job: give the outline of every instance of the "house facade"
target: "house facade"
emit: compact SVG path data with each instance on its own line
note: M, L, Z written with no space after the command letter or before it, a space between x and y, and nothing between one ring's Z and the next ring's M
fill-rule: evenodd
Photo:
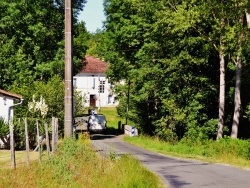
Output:
M20 95L5 91L0 89L0 117L4 119L6 121L7 121L12 118L13 118L13 108L11 108L14 104L14 100L18 99L22 99L23 97Z
M13 109L14 106L22 103L23 97L20 95L19 95L5 91L0 89L0 118L4 118L3 119L6 123L7 124L9 120L13 118L14 114ZM1 136L0 139L0 148L2 148L6 147L9 139L9 135L5 135L7 136ZM15 103L13 102L17 99L22 101L19 103Z
M108 67L107 63L99 59L92 56L86 56L83 61L83 65L82 69L78 74L73 77L73 83L74 87L77 91L81 93L82 97L86 100L83 101L85 107L105 107L113 105L116 105L115 96L113 92L112 91L112 86L107 77L106 76L106 72Z

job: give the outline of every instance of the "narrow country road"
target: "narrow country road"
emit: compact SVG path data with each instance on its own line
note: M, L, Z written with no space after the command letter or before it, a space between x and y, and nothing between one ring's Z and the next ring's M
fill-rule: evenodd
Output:
M194 160L186 160L169 157L159 154L142 149L138 147L133 146L124 142L119 138L115 136L111 135L106 135L96 134L91 136L91 141L92 145L96 148L96 151L105 156L109 156L111 152L119 156L123 154L131 154L141 162L146 168L160 176L167 187L172 188L204 188L202 187L211 188L250 188L250 170L243 170L228 166L224 165L207 163Z

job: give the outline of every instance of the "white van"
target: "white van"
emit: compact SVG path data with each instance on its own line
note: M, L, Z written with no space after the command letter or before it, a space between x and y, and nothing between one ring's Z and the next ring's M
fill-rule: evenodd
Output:
M93 132L105 132L107 127L107 123L106 118L104 115L100 114L93 114L89 116L88 123L88 131Z

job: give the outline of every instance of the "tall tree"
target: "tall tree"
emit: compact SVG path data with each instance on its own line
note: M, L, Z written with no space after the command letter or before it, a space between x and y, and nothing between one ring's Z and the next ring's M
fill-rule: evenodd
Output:
M230 118L230 125L233 118L229 111L233 105L230 100L225 101L232 98L232 81L236 78L235 97L235 114L233 123L237 124L232 130L238 127L240 115L240 77L241 63L246 64L246 56L249 40L247 31L244 25L240 24L239 20L247 21L248 17L242 17L248 10L248 2L244 1L240 3L233 1L193 1L188 0L182 1L167 1L159 0L155 1L129 0L106 0L104 4L107 18L104 39L106 43L104 55L110 66L109 76L116 81L123 79L131 81L130 96L130 112L129 117L135 121L141 123L141 128L145 131L158 134L166 138L171 135L180 139L184 136L194 139L209 138L222 138L224 129L228 124ZM120 96L126 98L127 86L120 90ZM214 109L218 107L219 98L219 115ZM236 76L229 75L236 70ZM225 70L229 71L226 78ZM233 67L232 61L236 63Z
M62 42L64 37L63 33L64 27L64 0L58 0L57 1L51 0L45 1L41 0L33 1L22 0L18 1L10 1L4 0L0 2L0 18L1 58L0 64L1 68L0 73L1 77L0 82L0 87L5 88L14 83L18 85L38 79L47 80L54 74L61 74L60 70L62 69L63 64L59 63L58 56L58 52L63 49ZM85 0L74 0L73 3L74 15L73 13L74 23L77 23L77 15L83 8Z
M234 3L233 6L234 10L234 14L232 17L232 28L234 28L234 33L233 31L234 37L234 52L232 56L232 58L235 64L236 70L235 82L234 103L234 110L232 126L231 137L233 138L237 138L238 136L238 132L240 121L240 117L242 109L241 96L241 85L242 69L244 61L244 54L243 52L247 45L247 41L249 41L248 18L248 14L245 13L249 11L246 9L249 7L249 3L246 1L244 1L240 3Z
M213 81L209 77L213 71L211 64L207 63L210 55L210 47L206 45L201 37L197 37L198 35L197 29L193 27L194 20L196 12L186 11L188 2L182 3L184 4L162 1L153 2L149 1L130 1L106 1L106 6L107 20L106 27L110 41L111 49L106 56L111 64L111 75L118 80L122 78L132 80L131 93L132 103L131 107L134 113L130 116L134 118L135 114L139 115L143 130L152 133L155 131L162 135L167 135L168 131L176 132L179 138L183 137L184 133L190 128L195 129L201 124L208 123L208 110L214 105L206 105L205 98L215 94L207 89L212 88L210 82ZM209 106L205 110L203 106ZM210 121L209 126L213 126Z

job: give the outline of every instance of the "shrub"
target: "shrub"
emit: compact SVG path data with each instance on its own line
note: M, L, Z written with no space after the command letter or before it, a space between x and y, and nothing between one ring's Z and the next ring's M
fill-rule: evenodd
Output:
M9 128L8 123L5 121L6 120L1 117L0 118L0 138L6 136L9 132Z

